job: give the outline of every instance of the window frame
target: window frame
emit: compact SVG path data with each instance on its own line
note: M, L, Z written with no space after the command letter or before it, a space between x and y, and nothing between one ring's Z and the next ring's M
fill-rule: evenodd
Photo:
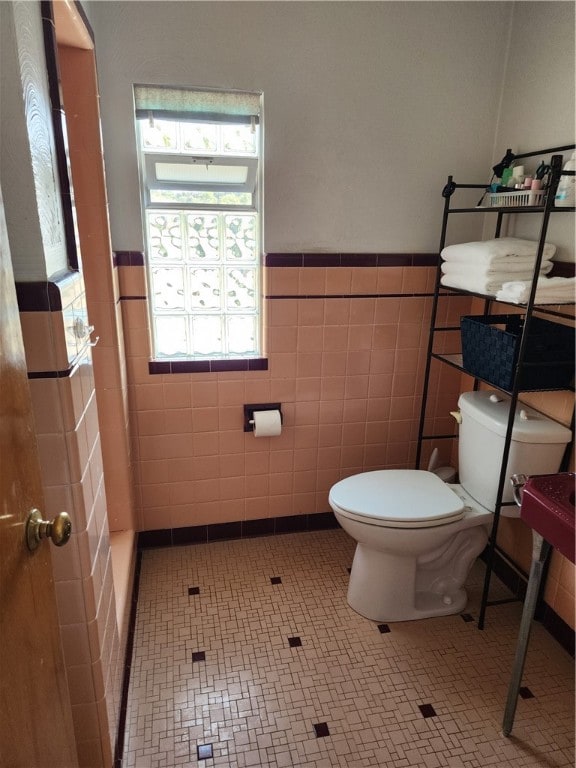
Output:
M258 186L257 181L259 162L259 157L251 157L215 155L190 155L176 152L164 153L142 150L140 141L140 151L142 155L144 198L145 209L154 208L181 209L185 206L197 208L253 211L258 214ZM200 182L172 181L158 180L156 165L158 161L178 165L213 165L245 167L247 171L245 183L216 182L210 183ZM151 200L150 190L163 190L192 191L235 192L249 192L252 196L252 205L226 205L190 204L178 202L171 203L165 202L161 203Z
M135 121L142 212L141 216L145 246L145 259L148 283L152 287L151 275L156 262L150 261L151 246L147 222L149 213L165 210L184 215L197 213L231 214L254 214L256 222L255 260L249 264L256 271L255 309L246 308L246 314L255 316L254 349L244 353L224 351L203 354L193 351L190 330L194 324L194 317L203 313L188 310L180 314L186 318L187 354L163 354L158 348L155 319L163 314L156 311L151 295L147 303L150 320L151 359L160 363L194 364L207 362L238 363L242 369L251 361L263 359L263 320L264 316L262 263L263 243L262 224L263 218L261 188L262 180L262 157L263 139L260 121L261 117L259 108L257 119L228 119L226 115L211 114L209 118L196 115L192 111L184 118L181 112L164 113L157 118L181 123L187 121L213 124L242 122L256 126L257 133L255 155L246 153L184 152L171 148L162 149L145 147L141 127L144 116L136 110ZM247 179L240 183L221 182L167 181L159 180L156 165L159 162L188 166L201 164L245 167ZM252 196L251 204L233 204L186 202L160 202L151 200L151 190L172 191L248 193ZM227 310L225 297L220 310L216 313L224 333L234 313ZM225 282L228 266L225 253L221 252L221 282Z

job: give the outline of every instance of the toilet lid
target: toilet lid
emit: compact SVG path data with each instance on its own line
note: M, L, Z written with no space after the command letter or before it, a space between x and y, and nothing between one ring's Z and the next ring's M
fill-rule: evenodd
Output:
M380 470L351 476L335 484L330 491L330 502L343 512L355 517L394 527L427 526L446 524L461 519L464 514L464 504L457 494L437 476L431 472L420 470Z

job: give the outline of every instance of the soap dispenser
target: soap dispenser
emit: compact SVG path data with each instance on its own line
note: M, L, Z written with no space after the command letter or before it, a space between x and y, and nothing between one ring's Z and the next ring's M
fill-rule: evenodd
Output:
M576 204L576 176L560 176L560 178L554 201L555 207L574 207ZM574 172L576 169L576 151L574 151L570 160L565 163L563 171L570 171Z

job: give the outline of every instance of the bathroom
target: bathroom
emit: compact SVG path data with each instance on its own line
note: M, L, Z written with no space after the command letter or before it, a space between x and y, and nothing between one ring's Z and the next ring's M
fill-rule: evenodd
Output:
M61 313L21 303L21 322L30 374L68 368L58 335L66 311L87 310L94 329L93 368L88 362L67 378L30 377L47 518L67 508L75 525L72 542L51 555L80 765L111 765L118 724L138 531L148 544L185 543L197 535L228 538L259 524L261 532L314 529L328 512L328 489L342 476L367 469L413 467L430 303L442 208L440 192L448 174L488 181L490 168L509 146L525 150L573 142L574 126L573 19L571 3L139 3L83 3L94 34L97 80L89 41L61 51L64 107L77 118L68 132L78 151L71 159L82 249L84 289L73 281L62 289ZM159 81L172 84L253 89L264 92L265 157L264 220L267 371L150 374L141 223L133 140L132 83ZM40 209L28 149L15 142L26 131L22 110L2 109L2 186L16 285L47 282L66 265L53 240L18 217L27 201ZM14 105L10 76L42 83L40 3L2 3L2 101ZM558 556L552 562L544 598L557 625L574 629L574 568ZM284 423L281 437L256 440L242 431L243 404L281 402ZM516 522L501 527L502 547L525 572L529 570L530 533ZM459 375L447 369L435 383L436 420L441 427L463 386ZM569 424L572 404L564 394L533 397L536 406ZM560 261L575 263L571 231L553 232ZM453 234L456 241L480 239L478 217ZM92 104L99 90L106 177L101 169L99 124ZM455 317L468 312L470 302L457 298L452 307ZM108 204L110 230L101 211ZM23 61L34 61L31 75Z

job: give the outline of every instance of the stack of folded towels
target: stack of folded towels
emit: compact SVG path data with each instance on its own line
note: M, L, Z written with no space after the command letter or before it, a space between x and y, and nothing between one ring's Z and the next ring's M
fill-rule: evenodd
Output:
M444 248L441 253L443 261L441 267L442 273L441 284L462 290L494 296L502 289L505 282L518 281L529 281L533 279L538 246L537 242L515 238L500 238L491 240L451 245ZM553 265L551 260L557 250L554 245L546 243L544 246L539 274L544 276L552 269Z
M576 278L554 277L539 277L536 285L535 304L559 304L574 303L576 299ZM498 300L520 304L528 302L532 285L531 281L516 280L504 282L502 288L495 294Z

